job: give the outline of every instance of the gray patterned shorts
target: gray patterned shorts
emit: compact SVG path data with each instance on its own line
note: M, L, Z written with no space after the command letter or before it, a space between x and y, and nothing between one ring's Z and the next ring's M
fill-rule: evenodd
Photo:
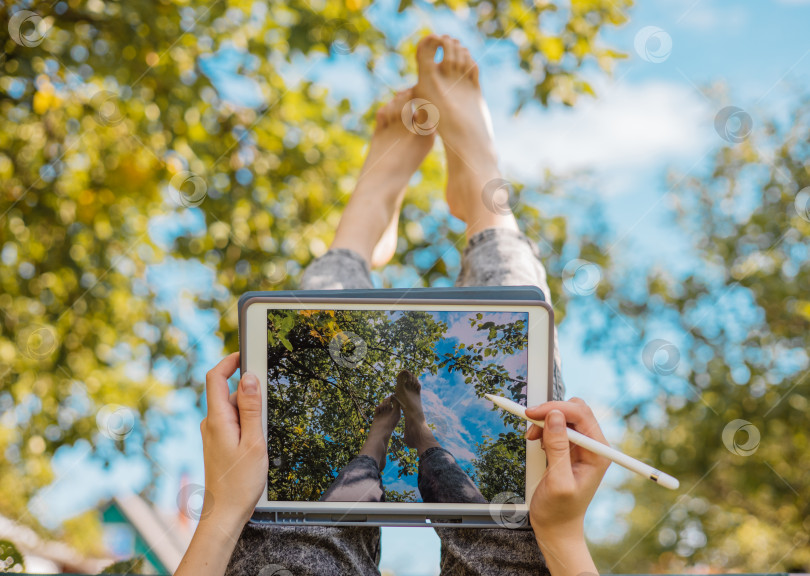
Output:
M374 527L270 526L247 523L240 535L226 571L227 576L269 576L283 568L295 575L379 575L380 529ZM475 575L509 575L513 576L549 574L531 530L434 528L441 539L441 574L446 576ZM471 237L462 255L462 266L455 286L501 286L532 285L541 288L548 303L552 302L543 265L536 246L523 234L506 228L488 228ZM303 290L373 288L367 261L350 249L334 249L313 261L304 272L300 285ZM420 493L424 484L427 490L438 466L446 473L453 472L455 463L451 455L441 450L425 452L420 462ZM370 482L379 483L377 464L370 457L357 457L340 474L359 474ZM553 400L563 400L564 392L555 327ZM323 498L339 500L339 478L329 492ZM378 500L384 498L380 487Z

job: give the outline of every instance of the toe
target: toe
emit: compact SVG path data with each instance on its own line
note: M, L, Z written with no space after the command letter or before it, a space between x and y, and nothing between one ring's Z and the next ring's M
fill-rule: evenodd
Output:
M390 122L394 122L400 120L403 115L407 117L410 113L410 110L404 113L402 112L413 98L412 91L409 87L408 89L398 92L395 96L391 103L391 108L388 120Z
M404 386L410 382L410 378L412 375L406 368L398 374L397 379L397 383Z
M477 64L471 55L468 49L462 46L463 73L467 76L478 86L478 68Z
M459 46L459 55L460 65L465 73L475 66L475 62L472 57L468 49L463 46Z
M452 38L448 38L447 46L445 50L449 51L450 56L448 64L454 70L459 72L463 70L464 62L464 56L462 50L465 50L457 39L450 37Z
M442 40L439 36L431 34L423 38L417 45L417 60L420 70L425 70L435 68L435 57L436 51L442 44Z
M454 39L447 35L443 35L441 38L441 44L443 51L442 61L439 64L440 69L447 71L453 70L456 58L455 54L456 50Z

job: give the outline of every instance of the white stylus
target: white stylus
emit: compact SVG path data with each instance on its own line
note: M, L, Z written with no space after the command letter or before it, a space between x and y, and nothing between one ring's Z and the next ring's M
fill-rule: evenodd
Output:
M570 442L609 459L614 462L632 471L649 478L660 485L673 490L679 489L679 481L675 478L608 446L574 430L567 428L567 434ZM504 410L541 427L545 426L544 422L527 417L525 407L509 399L485 393L485 397Z

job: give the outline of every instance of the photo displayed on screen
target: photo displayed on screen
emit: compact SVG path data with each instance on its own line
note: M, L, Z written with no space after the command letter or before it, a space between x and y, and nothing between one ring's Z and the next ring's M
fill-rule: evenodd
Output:
M508 493L522 495L525 491L525 422L497 408L483 394L503 395L525 405L528 364L528 312L506 312L346 310L269 310L267 317L268 391L268 499L272 501L407 502L487 503Z

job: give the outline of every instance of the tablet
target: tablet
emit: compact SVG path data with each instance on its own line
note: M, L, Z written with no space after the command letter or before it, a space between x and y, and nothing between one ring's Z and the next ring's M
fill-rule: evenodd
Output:
M522 438L528 424L494 406L483 394L506 396L524 405L537 405L552 398L553 313L538 287L515 287L256 292L244 294L239 303L239 334L242 370L259 376L269 460L267 482L251 521L278 524L413 526L492 527L527 528L529 501L546 465L540 443Z

